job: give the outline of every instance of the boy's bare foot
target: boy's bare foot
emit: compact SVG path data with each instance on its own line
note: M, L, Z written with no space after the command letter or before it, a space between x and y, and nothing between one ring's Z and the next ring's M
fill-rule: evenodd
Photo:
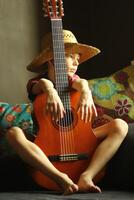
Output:
M79 191L82 192L92 192L101 193L101 189L97 186L95 185L91 179L90 180L88 176L87 178L87 176L82 174L80 177L79 181L78 182Z
M66 174L62 173L62 174L58 180L56 180L57 184L61 187L59 188L62 188L63 192L64 195L68 195L74 193L78 191L78 185L75 184Z

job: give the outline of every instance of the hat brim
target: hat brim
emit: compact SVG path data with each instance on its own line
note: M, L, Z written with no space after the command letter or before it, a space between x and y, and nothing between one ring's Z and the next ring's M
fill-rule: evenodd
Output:
M100 53L100 50L98 48L91 46L79 43L65 43L65 53L68 54L72 53L76 53L80 54L80 58L79 63L80 64L85 61L93 57L99 53ZM40 73L44 72L45 64L45 63L53 58L53 56L52 49L45 49L36 57L34 59L27 67L27 71L28 70L32 72Z

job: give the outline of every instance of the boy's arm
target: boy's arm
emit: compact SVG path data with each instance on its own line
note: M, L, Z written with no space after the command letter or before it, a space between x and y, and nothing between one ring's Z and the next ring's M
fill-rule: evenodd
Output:
M54 89L55 91L53 83L49 80L44 78L42 78L36 82L33 86L32 88L32 92L35 96L36 95L43 93L48 93L50 90L52 92Z
M44 93L48 94L47 95L47 99L45 111L46 109L46 111L51 113L53 121L54 120L58 120L59 118L63 118L65 111L62 103L55 88L54 87L53 83L49 80L44 78L42 78L34 84L32 88L32 92L34 95L38 95Z
M84 79L80 78L78 78L74 80L72 84L72 88L73 88L80 92L86 91L90 91L89 84L88 86L88 81Z
M92 94L88 84L88 81L84 79L78 78L79 79L75 79L72 84L72 88L73 88L80 92L81 96L80 95L80 99L79 101L77 110L79 110L80 111L81 119L85 121L86 122L87 122L91 121L93 117L97 117L97 111L95 105L93 101Z

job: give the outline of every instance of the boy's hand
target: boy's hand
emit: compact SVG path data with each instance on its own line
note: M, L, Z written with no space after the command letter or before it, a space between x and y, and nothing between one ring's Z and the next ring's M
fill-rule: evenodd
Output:
M81 94L77 109L77 111L81 112L80 113L80 116L82 120L84 120L85 123L89 122L95 117L97 117L97 111L95 105L93 101L92 95L90 90L85 91L87 90L83 91L82 90Z
M58 95L57 91L53 88L49 90L48 90L47 94L48 93L46 106L46 110L48 113L49 111L52 116L52 120L56 120L56 121L60 119L61 118L63 118L65 113L65 109L64 108L61 100L59 96Z

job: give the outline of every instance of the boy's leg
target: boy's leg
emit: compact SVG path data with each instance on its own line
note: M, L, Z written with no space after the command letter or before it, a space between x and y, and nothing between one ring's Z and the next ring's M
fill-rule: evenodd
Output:
M133 160L134 154L134 123L129 123L128 126L128 133L115 156L111 159L106 170L106 173L100 184L103 188L115 188L121 190L134 190L134 183L133 185L134 179L134 158Z
M42 173L50 178L56 182L64 192L65 194L69 194L77 191L78 190L78 186L72 182L72 180L65 174L56 169L48 159L44 153L37 145L26 139L26 138L23 132L20 128L16 127L12 127L14 128L9 129L7 133L7 139L10 144L15 150L22 159L30 165L36 169L41 171Z
M79 189L82 191L88 191L101 192L100 188L94 185L93 180L95 177L103 168L113 156L116 152L120 146L124 139L128 131L128 126L126 122L120 119L116 119L102 126L95 129L94 132L97 138L101 140L102 140L98 146L90 162L89 166L84 173L83 172L78 182Z

